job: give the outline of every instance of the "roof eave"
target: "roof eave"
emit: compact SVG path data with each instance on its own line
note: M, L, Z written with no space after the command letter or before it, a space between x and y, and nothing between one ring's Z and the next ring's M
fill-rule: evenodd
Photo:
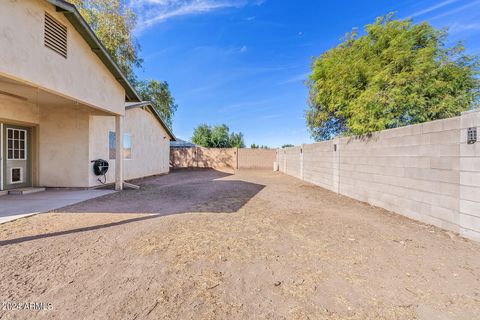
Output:
M126 97L126 101L133 102L140 102L141 98L126 77L112 58L106 49L74 5L62 0L46 0L51 4L55 6L58 12L62 12L89 45L94 53L95 53L109 70L118 82L122 85L125 90Z

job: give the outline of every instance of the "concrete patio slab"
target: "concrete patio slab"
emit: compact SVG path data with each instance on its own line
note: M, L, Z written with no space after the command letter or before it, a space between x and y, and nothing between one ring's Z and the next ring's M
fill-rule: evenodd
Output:
M39 213L46 212L95 198L116 192L111 190L48 190L43 192L23 195L7 195L0 198L0 224L20 218Z

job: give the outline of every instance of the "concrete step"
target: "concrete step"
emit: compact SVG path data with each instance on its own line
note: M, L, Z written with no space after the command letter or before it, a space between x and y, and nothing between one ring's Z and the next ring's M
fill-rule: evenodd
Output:
M8 194L8 191L0 191L0 196L3 196Z
M46 188L40 187L29 187L25 188L20 188L16 189L8 190L8 194L11 195L25 195L40 192L42 192L46 190Z

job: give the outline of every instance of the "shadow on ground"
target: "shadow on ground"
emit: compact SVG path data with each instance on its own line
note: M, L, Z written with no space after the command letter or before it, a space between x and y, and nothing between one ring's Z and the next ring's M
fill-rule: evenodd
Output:
M128 219L97 225L6 240L0 241L0 246L10 245L40 239L90 231L113 227L136 222L153 219L168 215L193 212L230 213L236 212L266 186L239 180L216 180L233 176L231 174L210 169L196 169L194 170L175 170L168 175L146 178L133 181L133 183L141 186L141 190L128 190L85 201L80 203L55 210L54 212L73 213L111 213L134 214L150 214Z
M141 190L128 190L83 202L55 210L59 212L90 213L100 212L107 213L153 213L161 215L165 215L194 212L232 213L236 212L266 186L239 180L218 180L232 176L231 174L210 169L199 169L197 170L176 170L167 175L141 179L132 182L141 186Z

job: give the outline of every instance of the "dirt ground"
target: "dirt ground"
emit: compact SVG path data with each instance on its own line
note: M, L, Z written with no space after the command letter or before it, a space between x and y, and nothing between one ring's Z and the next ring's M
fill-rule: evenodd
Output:
M109 195L50 213L35 216L0 225L0 319L429 319L480 319L480 245L434 227L417 222L333 193L279 173L263 171L244 171L234 175L211 171L179 171L169 175L141 180L142 189ZM51 303L50 310L5 310L8 302L20 304L26 302Z

